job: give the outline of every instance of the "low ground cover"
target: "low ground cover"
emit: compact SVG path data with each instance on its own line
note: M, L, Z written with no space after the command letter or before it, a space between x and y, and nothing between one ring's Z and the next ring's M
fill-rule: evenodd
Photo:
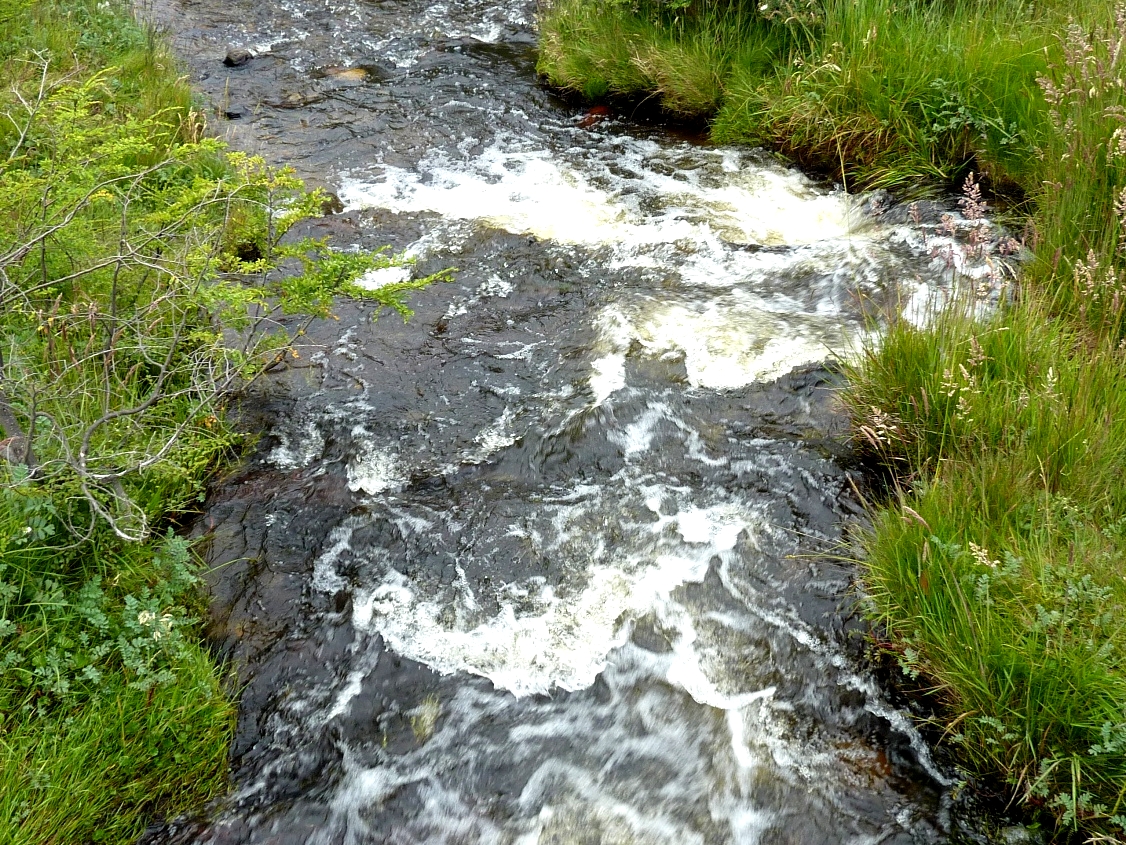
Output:
M964 208L980 214L982 185L1005 198L1008 217L1032 255L999 311L985 320L971 318L973 292L924 329L891 318L884 340L854 366L844 400L855 422L856 445L893 469L896 481L862 541L869 610L889 636L886 645L943 707L944 741L955 745L966 771L1005 784L1017 801L1052 823L1057 836L1126 842L1126 487L1126 397L1124 237L1126 222L1126 10L1091 0L1029 4L1012 0L765 0L556 0L542 15L540 70L552 85L590 97L658 98L672 115L708 117L715 140L768 145L859 188L885 187L905 196L948 187L966 190Z
M153 816L191 811L223 789L233 707L221 673L201 643L199 621L205 611L198 560L169 526L201 499L209 475L237 453L243 439L224 420L227 401L288 349L304 321L326 313L337 294L364 295L405 312L402 296L428 279L366 291L353 283L358 274L391 262L384 254L338 253L319 242L287 238L293 224L315 213L324 198L304 192L298 180L205 137L203 121L160 38L134 21L129 3L103 0L0 0L0 351L0 842L131 842Z

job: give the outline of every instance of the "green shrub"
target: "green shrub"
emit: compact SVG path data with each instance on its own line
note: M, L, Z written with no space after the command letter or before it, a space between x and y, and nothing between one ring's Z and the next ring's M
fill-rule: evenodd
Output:
M277 356L289 339L277 330L280 314L324 315L336 293L364 294L405 312L403 294L430 279L387 286L368 294L351 283L361 272L393 263L385 254L333 253L323 242L285 240L293 224L315 213L322 198L305 192L289 172L269 169L260 160L225 151L216 140L169 146L161 114L146 118L106 114L102 100L108 89L104 72L78 84L62 84L46 92L30 113L0 170L0 317L7 343L0 353L0 411L5 435L31 447L20 460L36 482L66 489L64 519L82 533L103 522L125 540L144 539L152 522L198 495L207 471L235 439L220 423L223 402Z

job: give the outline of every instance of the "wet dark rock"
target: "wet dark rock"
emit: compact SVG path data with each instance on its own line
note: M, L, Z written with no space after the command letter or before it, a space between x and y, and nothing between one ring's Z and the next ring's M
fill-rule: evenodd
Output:
M321 214L327 216L333 214L341 214L344 210L344 205L340 198L336 193L330 192L326 192L325 197L321 204Z
M345 590L338 590L334 597L334 609L337 614L342 614L349 610L351 605L351 595Z
M244 66L250 62L254 57L254 53L249 49L238 47L230 47L227 51L223 63L224 65L231 68Z
M739 412L731 421L732 427L743 436L796 439L816 447L837 458L849 457L851 451L847 444L849 425L838 398L845 381L835 367L822 365L800 367L772 382L748 386L739 391Z
M476 47L482 46L486 43L479 39L471 37L464 37L460 38L455 38L443 39L435 43L434 49L445 52L461 52L468 49L471 50Z
M652 615L648 615L634 623L631 640L640 647L658 653L666 653L672 650L671 633L663 629Z
M301 109L318 102L324 99L324 95L316 92L310 92L294 91L285 93L280 98L268 102L272 108L279 109Z

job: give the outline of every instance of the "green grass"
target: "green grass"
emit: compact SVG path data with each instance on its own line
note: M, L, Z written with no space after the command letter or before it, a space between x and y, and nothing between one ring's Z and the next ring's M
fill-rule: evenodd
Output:
M1007 785L1017 802L1055 822L1057 836L1126 842L1126 484L1126 259L1121 248L1126 217L1126 13L1096 0L944 0L768 0L763 4L734 0L557 0L542 13L540 70L552 85L590 97L657 98L672 115L707 117L715 141L765 145L858 188L885 187L905 196L962 187L968 175L1008 200L1008 217L1033 253L1019 283L994 317L974 322L961 302L923 330L891 318L883 338L853 367L843 400L853 420L857 448L893 469L893 494L874 511L872 530L863 537L865 585L871 613L888 638L882 643L940 704L944 736L968 771Z
M0 460L0 841L14 843L130 842L152 817L194 810L224 789L233 707L221 684L221 674L200 643L197 620L202 613L194 564L185 544L155 536L128 544L89 518L76 477L61 470L57 455L41 430L34 448L41 462L30 479L18 464ZM73 0L38 2L3 0L0 4L0 161L0 268L4 272L0 396L27 425L28 401L66 429L68 419L94 419L108 407L127 406L144 373L138 368L131 383L112 366L94 366L94 324L105 281L85 269L112 254L106 247L122 221L119 202L129 195L109 185L89 203L76 200L115 166L144 168L198 139L200 128L189 91L160 40L134 22L126 3ZM154 526L198 493L207 474L236 441L228 431L204 425L146 479L123 479ZM88 458L96 464L106 447L126 451L143 446L144 427L118 424L91 440ZM130 289L120 307L144 310L153 298L119 267L116 279ZM39 242L33 267L17 248L71 213L73 220ZM171 426L184 407L169 402L160 412ZM159 347L161 330L153 324L151 340ZM116 363L132 367L124 348ZM69 284L52 281L79 272Z
M784 57L768 78L744 66L737 66L728 83L728 97L715 122L717 140L763 143L800 154L803 158L834 171L842 167L853 185L904 189L923 181L954 181L972 166L1001 186L1022 182L1036 138L1036 72L1042 69L1046 29L1031 22L1019 29L1011 23L1027 13L1021 5L1001 3L983 7L984 14L952 16L939 4L914 3L892 14L890 3L841 3L826 12L817 47Z
M568 89L594 100L609 96L659 98L662 107L677 116L690 117L712 113L722 102L724 79L729 73L735 53L752 34L729 30L718 20L715 26L702 25L689 28L670 28L644 15L606 13L606 7L576 2L553 5L541 25L541 47L539 67L557 87Z
M97 696L75 711L58 713L50 721L13 719L6 722L0 743L0 842L15 843L131 842L143 831L146 819L158 813L168 817L199 809L202 802L225 791L226 754L230 736L232 711L207 655L196 649L177 666L177 681L144 691L120 685Z
M1001 773L1027 804L1052 810L1066 826L1078 822L1111 836L1122 836L1126 810L1126 584L1122 562L1126 555L1126 364L1115 346L1099 345L1032 306L1009 308L988 322L974 322L952 311L926 332L898 323L853 373L847 400L865 447L901 471L897 499L878 512L867 540L866 584L874 617L882 622L906 671L925 675L948 710L944 721L957 725L947 736L974 770Z
M194 137L201 125L193 111L192 92L161 36L134 21L130 5L119 0L98 3L91 0L0 0L0 55L5 81L10 85L36 83L39 76L38 57L49 58L54 79L73 72L84 73L112 67L112 95L105 100L112 108L144 118L164 112L171 127L191 126L184 140ZM13 129L9 121L0 121L0 137L7 137Z
M745 0L623 3L612 0L557 0L542 13L539 70L553 86L596 99L606 97L658 98L670 114L711 118L713 138L719 142L762 144L785 152L804 164L847 176L850 186L910 189L939 180L958 184L971 168L997 188L1015 193L1037 191L1047 111L1037 80L1060 49L1057 37L1073 14L1088 24L1105 23L1111 18L1108 4L1089 0L1035 4L1014 0L951 2L868 0L753 3Z

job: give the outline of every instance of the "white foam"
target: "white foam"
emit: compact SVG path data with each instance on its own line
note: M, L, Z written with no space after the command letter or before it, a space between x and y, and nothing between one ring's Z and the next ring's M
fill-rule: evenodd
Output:
M379 447L372 443L368 443L363 446L361 453L347 464L348 488L356 493L360 491L372 495L400 489L409 478L396 453L388 449Z
M705 845L705 838L665 815L658 807L637 805L623 800L618 800L590 778L590 773L582 769L556 764L541 767L536 773L540 783L532 782L525 789L526 794L531 788L544 793L555 791L550 803L545 803L538 816L534 842L542 843L591 841L590 833L597 830L599 842L608 845ZM549 786L561 781L567 788L560 796L557 787Z
M625 387L625 352L615 352L596 358L592 363L592 374L590 378L590 384L594 397L594 406L601 405L613 394Z
M517 437L512 428L514 413L511 407L506 407L500 418L479 432L474 439L477 449L463 458L468 463L480 463L486 460L492 455L516 442Z
M671 412L667 405L657 402L652 402L635 421L627 424L619 430L609 432L608 436L610 440L618 444L623 450L624 457L629 460L649 451L661 421L671 419ZM659 514L660 498L647 501L647 507Z
M861 336L842 325L842 317L813 314L779 314L739 289L699 304L644 302L632 318L624 315L619 307L611 307L612 318L596 321L604 333L615 332L616 336L604 337L602 342L616 351L593 361L590 382L597 405L625 385L625 351L633 341L640 344L645 353L654 357L681 352L691 386L722 390L742 387L753 383L776 379L798 366L822 361L834 357L846 359L856 354Z
M682 171L680 180L647 165L646 159L664 152L656 143L637 140L622 143L612 154L635 162L638 179L605 178L607 171L579 151L575 165L531 145L526 139L503 135L471 159L455 159L443 151L430 151L415 171L385 165L374 175L351 173L342 178L338 193L348 209L383 208L398 212L433 211L448 219L479 220L498 228L570 244L598 245L615 244L631 254L647 246L672 244L688 251L715 239L738 244L788 245L816 243L829 239L858 237L865 234L848 196L840 192L823 193L795 171L748 163L718 180L705 179L691 169ZM694 150L694 154L715 169L722 155Z
M594 397L593 405L597 407L605 402L611 395L625 387L625 358L631 336L631 324L629 319L618 306L608 306L596 317L594 324L599 334L593 352L595 356L591 365L592 371L589 382Z
M697 235L692 227L703 225L717 233L723 240L734 244L775 246L809 244L829 240L864 236L868 228L853 211L852 200L842 192L826 192L818 189L796 171L740 161L737 169L726 172L722 181L717 184L702 179L695 170L683 170L672 176L645 168L646 190L659 195L672 213L663 221L669 233L651 242L674 243L678 237ZM675 223L689 223L678 228Z
M544 150L536 140L502 132L479 153L430 151L413 171L386 165L345 176L338 192L349 208L381 207L397 212L435 212L445 219L421 241L453 249L472 232L467 222L601 250L586 269L593 275L604 267L635 271L653 282L653 301L609 304L597 321L601 339L592 354L590 384L596 406L625 386L625 356L635 340L650 354L683 353L692 386L723 390L778 378L797 366L854 355L866 336L859 301L867 296L883 297L899 260L890 248L899 244L931 263L906 301L906 318L921 323L949 298L955 276L992 289L984 299L994 302L1004 263L991 256L996 232L985 223L950 214L942 227L887 226L859 212L864 200L819 188L800 174L732 150L709 150L612 135L583 134L581 144L569 150ZM508 295L512 282L494 275L468 300L451 302L447 317L462 316L483 296Z
M744 528L745 513L738 504L720 505L705 509L689 508L681 510L677 517L677 531L688 544L707 544L717 551L725 551L733 549L740 533Z
M809 813L841 827L841 841L862 843L887 833L886 818L859 816L841 790L873 789L873 800L886 801L872 751L862 743L842 748L839 736L800 721L795 732L795 707L809 702L782 700L773 684L760 681L776 670L729 656L747 643L772 642L778 632L791 634L806 647L799 653L830 671L826 683L854 684L846 656L789 616L770 615L747 590L746 551L735 546L744 530L752 543L775 536L747 506L728 499L712 505L691 504L689 489L633 480L628 494L656 520L627 525L615 541L632 547L619 555L611 543L587 543L590 554L581 590L562 597L541 578L506 584L497 592L503 610L482 621L465 602L469 585L459 570L456 602L434 595L394 569L378 551L365 568L386 573L374 589L358 589L353 623L364 632L380 633L394 651L443 671L470 671L518 694L591 684L600 665L607 694L575 697L518 711L476 685L459 685L453 699L442 700L434 737L416 747L361 766L346 753L346 774L334 795L330 825L367 832L371 811L408 783L422 801L417 824L404 822L421 842L535 842L597 831L601 841L669 845L727 839L754 844L786 824L789 813ZM615 496L586 484L546 504L551 530L509 525L506 530L548 553L572 552L568 560L582 572L574 533ZM533 761L518 800L519 812L494 815L447 773L467 754L490 759L490 771ZM698 605L700 593L676 591L678 584L701 581L718 555L720 576L746 604L722 613ZM349 528L330 538L331 547L317 563L316 583L323 588L340 583L335 561L352 548ZM648 615L668 647L652 649L629 641L634 619ZM332 705L333 716L342 713L358 685L351 674ZM887 718L874 685L860 689L870 711ZM416 531L433 532L430 521L419 519Z
M268 454L267 460L280 469L287 470L302 469L312 464L323 452L325 444L324 438L315 420L306 420L299 433L292 433L284 428L275 429L275 434L279 442Z
M514 282L509 279L502 279L498 274L492 274L489 279L479 285L477 292L478 296L498 297L503 298L509 296L515 288Z
M373 269L366 272L356 280L355 284L364 289L371 291L376 291L386 286L409 281L413 273L409 266L395 265L387 267Z
M545 151L513 151L494 144L474 160L472 169L454 165L444 153L433 153L419 168L427 174L425 181L419 173L386 165L378 182L353 177L342 180L338 193L348 209L383 207L396 212L432 211L451 219L478 220L505 230L573 244L610 242L620 236L624 212L606 194L591 187L579 174L553 161Z
M560 688L570 690L587 688L604 668L607 655L629 635L628 621L664 606L673 590L681 584L702 579L713 556L729 552L742 532L752 536L763 528L754 510L730 504L684 508L680 514L664 516L632 533L633 541L610 547L597 538L574 536L585 524L583 517L591 503L551 504L554 539L548 542L529 531L527 540L543 557L574 552L574 542L582 543L590 558L575 564L585 567L579 589L560 590L535 577L507 585L494 596L500 611L482 619L479 603L461 572L452 592L433 595L388 565L378 583L354 587L353 623L358 629L380 633L395 651L444 673L466 671L489 678L497 686L520 696ZM333 567L349 542L341 535L316 564L315 584L336 589L341 582ZM648 498L674 495L674 491L645 489ZM576 496L589 495L589 491L572 491Z
M442 623L443 605L423 600L394 576L357 603L355 624L379 631L392 648L441 672L467 671L487 677L497 686L520 696L558 688L579 690L590 685L605 666L606 654L624 640L625 629L618 623L623 614L637 615L694 574L701 578L697 562L667 555L637 573L624 573L613 567L599 566L590 569L586 586L578 595L559 598L531 583L527 589L539 612L518 615L512 603L502 600L500 614L468 630L452 630Z

